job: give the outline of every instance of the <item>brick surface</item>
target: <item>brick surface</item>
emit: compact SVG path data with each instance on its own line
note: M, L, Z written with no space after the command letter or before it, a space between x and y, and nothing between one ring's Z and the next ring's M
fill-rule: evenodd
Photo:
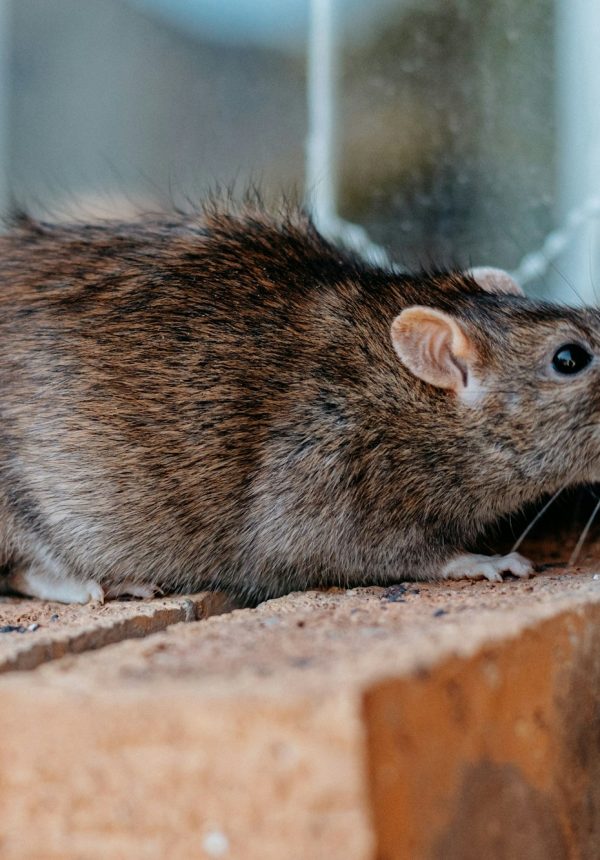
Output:
M195 620L225 611L229 607L226 598L219 594L203 593L189 596L180 596L144 601L110 601L103 605L66 605L57 603L6 597L0 598L0 672L32 669L44 662L69 654L92 650L125 639L144 636L161 630L174 623Z
M59 659L30 672L5 673L0 680L0 857L5 858L232 858L270 860L358 860L506 858L594 858L600 855L600 745L600 583L590 568L577 574L552 570L528 582L432 584L298 594L192 624L177 624L158 634Z

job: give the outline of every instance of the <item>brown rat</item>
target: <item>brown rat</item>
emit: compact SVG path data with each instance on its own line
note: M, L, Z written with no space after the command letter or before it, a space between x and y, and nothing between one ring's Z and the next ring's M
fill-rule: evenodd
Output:
M527 576L532 565L516 553L503 558L466 555L464 550L492 521L562 486L599 478L600 313L592 309L569 309L526 299L507 275L494 270L406 275L371 266L329 244L300 212L273 219L256 209L237 213L216 208L202 216L113 224L55 226L24 220L0 240L0 545L12 588L40 597L79 602L122 594L225 588L254 601L291 590L329 584L345 586L420 578Z

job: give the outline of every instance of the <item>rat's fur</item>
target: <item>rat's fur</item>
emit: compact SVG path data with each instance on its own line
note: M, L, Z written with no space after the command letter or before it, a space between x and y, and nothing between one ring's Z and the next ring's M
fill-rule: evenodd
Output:
M62 574L111 586L122 582L153 583L169 591L224 587L253 600L319 584L358 584L437 576L442 565L498 517L564 484L598 476L598 367L575 378L555 379L546 371L554 347L581 337L600 355L600 314L593 310L570 310L517 297L488 295L466 274L401 275L370 266L327 243L301 213L274 220L257 210L234 212L216 209L201 218L181 217L127 224L53 226L24 220L0 240L0 539L6 563L39 566L59 580ZM391 344L390 324L409 305L430 305L456 317L475 346L482 395L472 405L415 377L400 361Z

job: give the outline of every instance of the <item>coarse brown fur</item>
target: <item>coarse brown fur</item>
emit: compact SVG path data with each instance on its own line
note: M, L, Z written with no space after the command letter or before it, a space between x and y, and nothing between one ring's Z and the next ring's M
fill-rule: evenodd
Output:
M546 374L549 351L574 337L583 338L600 356L600 314L594 310L571 310L518 297L485 294L469 276L458 273L403 275L370 266L325 241L301 212L272 219L258 208L236 211L214 207L202 215L143 220L137 223L57 226L23 220L0 240L0 536L5 563L41 565L105 585L125 581L156 584L167 591L225 587L252 600L321 584L352 585L436 576L440 566L502 515L563 485L599 477L598 366L580 377L558 381ZM402 364L391 345L390 326L403 307L427 305L455 315L474 344L485 389L481 402L466 405L452 393L419 380Z

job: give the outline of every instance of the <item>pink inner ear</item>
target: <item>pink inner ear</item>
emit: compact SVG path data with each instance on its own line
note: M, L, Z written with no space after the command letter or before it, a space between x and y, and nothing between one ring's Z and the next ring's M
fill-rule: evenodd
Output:
M394 347L401 361L415 376L435 386L459 391L465 388L468 382L468 371L469 357L472 353L471 345L456 319L452 316L432 308L414 307L405 310L393 321L391 334Z

